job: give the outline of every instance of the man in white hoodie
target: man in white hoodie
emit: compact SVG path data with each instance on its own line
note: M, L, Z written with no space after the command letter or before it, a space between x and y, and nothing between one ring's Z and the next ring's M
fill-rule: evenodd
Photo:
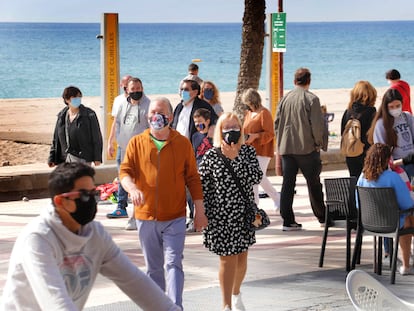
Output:
M8 275L1 302L1 310L79 310L83 309L98 273L100 273L110 279L143 310L180 310L155 283L134 265L118 247L100 223L93 220L97 211L96 192L94 182L94 169L83 163L62 163L49 176L49 191L53 202L27 225L17 239L10 258Z

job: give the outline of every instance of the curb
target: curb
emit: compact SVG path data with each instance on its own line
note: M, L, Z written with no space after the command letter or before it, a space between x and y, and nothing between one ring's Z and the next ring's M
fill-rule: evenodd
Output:
M20 200L24 197L32 199L48 197L48 177L52 169L48 168L44 168L40 169L35 167L27 170L23 170L16 166L12 172L4 173L0 174L0 202ZM116 164L105 164L94 168L96 169L95 181L97 185L112 182L117 175L117 168ZM339 149L333 149L326 152L322 151L321 156L322 163L325 168L328 166L328 171L332 167L336 167L345 165L345 158L340 154ZM273 158L268 167L268 175L270 176L274 175L274 160Z

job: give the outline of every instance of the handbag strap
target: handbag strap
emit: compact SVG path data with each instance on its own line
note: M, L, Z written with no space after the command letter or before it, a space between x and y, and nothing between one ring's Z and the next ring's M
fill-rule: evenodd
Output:
M222 159L225 165L228 169L233 177L233 178L241 193L244 199L248 202L250 201L244 190L241 185L239 180L236 175L232 167L229 162L228 158L224 156L224 155L219 147L216 147L216 150L218 154Z

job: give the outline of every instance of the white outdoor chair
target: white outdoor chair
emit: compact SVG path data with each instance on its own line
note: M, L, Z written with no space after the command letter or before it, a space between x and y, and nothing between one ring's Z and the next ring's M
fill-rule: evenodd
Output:
M364 271L358 270L353 270L347 275L346 282L346 289L349 297L355 309L359 311L368 311L391 310L395 311L400 310L414 310L414 304L404 301L398 297L377 280Z

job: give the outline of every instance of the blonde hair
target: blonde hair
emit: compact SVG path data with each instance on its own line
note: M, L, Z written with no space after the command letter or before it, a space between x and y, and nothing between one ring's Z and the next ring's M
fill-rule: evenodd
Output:
M235 113L230 112L226 112L221 115L217 121L215 128L213 140L213 146L216 147L220 147L223 139L222 133L223 127L223 123L224 121L233 119L236 120L240 129L241 135L238 144L244 144L245 139L244 136L244 132L241 120L238 117Z
M375 88L369 83L371 82L361 80L356 83L350 93L350 100L348 104L348 110L352 110L352 107L353 103L357 102L365 106L369 106L371 107L375 106L377 96L377 92Z
M261 101L261 97L259 93L253 88L249 88L243 92L241 100L246 105L251 104L249 105L255 109L253 110L257 110L262 106Z

